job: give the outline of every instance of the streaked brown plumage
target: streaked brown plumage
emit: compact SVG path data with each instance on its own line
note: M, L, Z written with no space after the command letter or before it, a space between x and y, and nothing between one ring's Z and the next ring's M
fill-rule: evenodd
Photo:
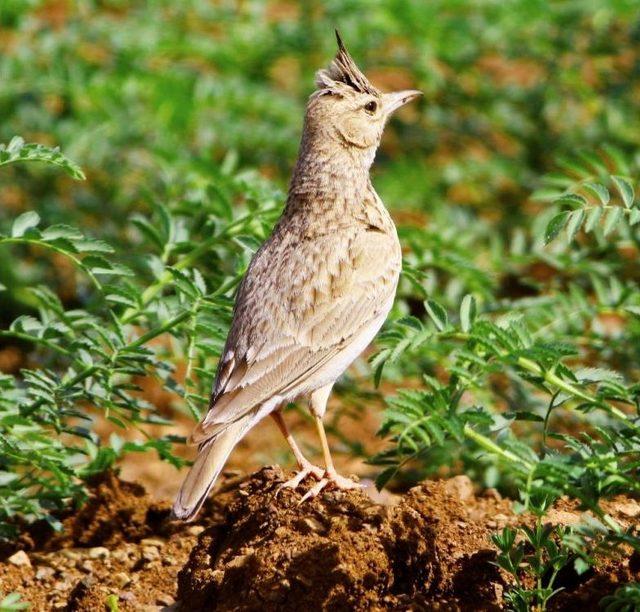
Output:
M300 470L297 476L284 486L296 486L309 474L319 481L306 495L315 495L327 484L347 488L358 486L335 472L322 425L327 399L335 381L366 347L382 325L392 305L401 267L401 253L395 226L370 181L369 172L388 116L397 108L420 94L414 91L383 94L374 88L356 66L338 36L338 53L328 70L321 70L316 77L318 88L308 102L298 161L293 174L285 209L271 236L256 253L237 293L233 321L219 365L208 412L194 432L191 440L199 445L199 454L175 501L174 515L187 520L195 516L234 446L251 427L268 414L273 415L295 454ZM279 411L280 406L299 397L310 397L310 409L316 420L326 462L326 471L307 462L286 428Z

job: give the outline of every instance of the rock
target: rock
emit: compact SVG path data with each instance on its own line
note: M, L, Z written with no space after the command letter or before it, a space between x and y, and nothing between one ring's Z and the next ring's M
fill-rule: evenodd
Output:
M53 584L53 590L58 591L64 591L68 589L70 585L71 584L67 581L59 581Z
M300 521L301 530L305 533L319 533L326 532L327 529L323 523L317 519L313 517L306 517Z
M131 579L129 575L124 572L120 572L114 575L114 582L117 587L121 589L125 587L131 583Z
M253 556L253 554L241 554L236 556L227 563L226 568L241 568L245 566Z
M160 559L160 554L158 550L155 546L144 546L142 552L142 558L147 561L154 561Z
M190 527L187 530L190 535L197 536L201 534L205 529L205 527L201 525L194 525Z
M162 540L155 538L144 538L139 542L143 546L154 546L158 548L163 548L161 547L165 546L165 542Z
M119 594L119 599L122 601L131 602L129 601L133 601L137 598L136 597L134 593L130 591L123 591L123 592Z
M22 566L31 567L31 562L26 552L21 550L12 555L12 556L8 558L8 562L16 566Z
M129 561L129 555L128 551L122 549L118 549L118 550L113 551L112 550L111 555L113 559L122 563L125 563Z
M111 553L106 547L94 547L89 550L89 558L94 559L105 559L109 557Z
M172 596L164 594L159 595L161 596L156 597L156 604L162 606L170 606L174 604L175 600Z
M41 566L37 568L35 575L35 579L43 581L48 579L52 577L55 573L55 569L51 567L47 566Z
M459 475L447 481L445 487L446 491L456 495L462 502L472 497L474 493L473 485L470 479L464 475Z
M640 504L632 501L626 503L618 503L615 507L618 512L623 515L630 518L634 518L640 515Z
M68 559L73 560L78 560L81 556L79 552L77 550L73 549L64 549L60 551L62 556L63 556Z

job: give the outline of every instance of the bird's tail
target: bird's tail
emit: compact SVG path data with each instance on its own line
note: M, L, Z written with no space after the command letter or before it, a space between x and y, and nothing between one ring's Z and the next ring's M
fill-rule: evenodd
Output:
M193 520L200 509L234 447L251 426L255 415L249 414L230 425L221 432L205 442L201 444L197 457L182 485L173 506L173 515L177 518L187 521Z

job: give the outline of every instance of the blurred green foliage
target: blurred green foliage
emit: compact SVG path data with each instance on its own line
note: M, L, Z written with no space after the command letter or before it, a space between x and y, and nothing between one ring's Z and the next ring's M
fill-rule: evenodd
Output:
M426 92L419 109L406 109L389 130L376 167L377 185L391 208L428 210L444 201L486 208L508 217L518 208L536 176L550 169L555 156L608 143L633 152L640 141L638 44L640 35L637 3L631 0L545 2L528 0L497 2L396 0L307 2L269 1L223 2L152 0L132 3L115 1L38 2L3 3L0 108L0 142L20 133L28 141L63 144L69 156L81 160L93 180L72 190L43 179L39 186L39 205L52 216L85 214L103 232L118 232L113 223L104 225L104 206L112 217L144 204L146 190L165 195L192 164L212 165L234 150L241 166L258 166L284 184L296 152L304 102L313 88L313 73L334 54L333 27L339 27L352 53L379 85L387 90L411 85Z

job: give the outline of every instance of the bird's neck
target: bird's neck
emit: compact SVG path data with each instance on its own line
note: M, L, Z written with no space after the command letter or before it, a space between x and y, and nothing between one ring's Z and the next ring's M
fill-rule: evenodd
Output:
M334 141L315 141L303 137L299 156L291 180L286 207L288 213L300 212L306 215L320 215L326 218L350 217L354 214L359 215L368 198L368 194L375 193L370 181L369 170L376 150L369 151L351 148Z

